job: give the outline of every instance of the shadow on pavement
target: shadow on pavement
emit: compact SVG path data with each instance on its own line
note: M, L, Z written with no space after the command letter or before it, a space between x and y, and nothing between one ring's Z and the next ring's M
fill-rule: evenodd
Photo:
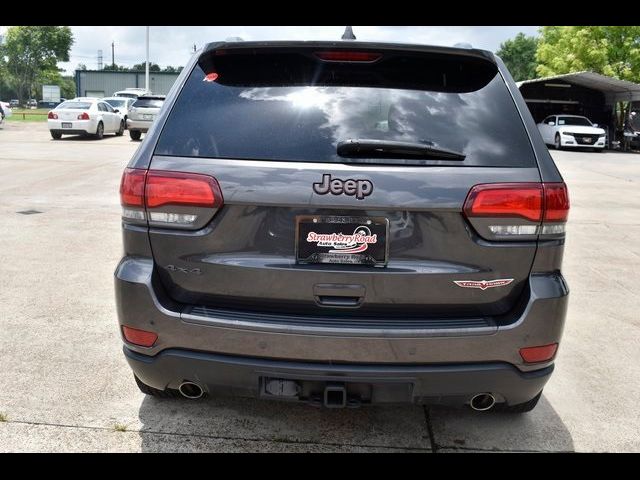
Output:
M145 397L140 407L139 418L142 423L140 435L142 451L348 451L388 451L407 450L431 452L429 437L423 408L415 406L383 407L332 410L316 408L306 405L239 398L208 398L192 401L181 399L160 399Z
M467 409L457 410L440 407L429 408L430 419L434 434L437 451L466 451L470 450L491 451L544 451L565 452L574 450L573 440L569 431L556 411L543 394L536 408L531 412L523 414L491 413L474 412Z

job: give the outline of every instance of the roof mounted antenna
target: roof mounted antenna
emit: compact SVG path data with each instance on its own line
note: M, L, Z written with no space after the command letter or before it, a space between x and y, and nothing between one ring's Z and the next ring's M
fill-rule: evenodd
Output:
M356 40L356 36L354 34L351 26L346 26L345 30L341 38L343 40Z

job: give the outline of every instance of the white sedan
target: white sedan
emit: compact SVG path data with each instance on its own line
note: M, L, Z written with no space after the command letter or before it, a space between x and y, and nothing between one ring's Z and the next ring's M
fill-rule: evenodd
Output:
M606 133L604 129L598 128L598 124L592 124L590 120L585 117L570 115L553 115L546 118L538 124L538 128L544 141L548 145L554 145L555 149L560 149L564 147L587 148L592 148L598 151L602 151L605 147Z
M114 133L118 136L123 135L125 127L124 119L121 113L102 100L89 97L84 97L66 101L62 103L48 113L48 127L53 139L59 139L64 135L70 134L91 135L98 139L102 138L105 133Z
M101 99L109 104L114 108L118 110L123 117L125 122L125 128L127 121L129 111L137 99L136 98L116 97L106 97Z

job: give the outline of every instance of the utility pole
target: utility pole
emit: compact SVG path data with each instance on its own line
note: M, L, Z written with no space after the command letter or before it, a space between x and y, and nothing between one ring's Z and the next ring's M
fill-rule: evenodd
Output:
M146 26L146 56L145 77L145 88L148 92L149 88L149 26Z
M115 68L115 60L114 45L115 45L113 40L111 45L112 49L112 68Z
M98 70L102 70L103 68L103 52L102 50L98 50L97 65L98 63Z
M196 44L194 42L193 49L194 54L197 50Z

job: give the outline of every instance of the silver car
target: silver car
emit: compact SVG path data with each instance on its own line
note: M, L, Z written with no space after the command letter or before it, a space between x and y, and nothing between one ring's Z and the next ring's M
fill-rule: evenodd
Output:
M164 102L165 96L141 96L133 104L129 112L126 124L131 138L136 141L140 140L142 133L146 133L152 125Z

